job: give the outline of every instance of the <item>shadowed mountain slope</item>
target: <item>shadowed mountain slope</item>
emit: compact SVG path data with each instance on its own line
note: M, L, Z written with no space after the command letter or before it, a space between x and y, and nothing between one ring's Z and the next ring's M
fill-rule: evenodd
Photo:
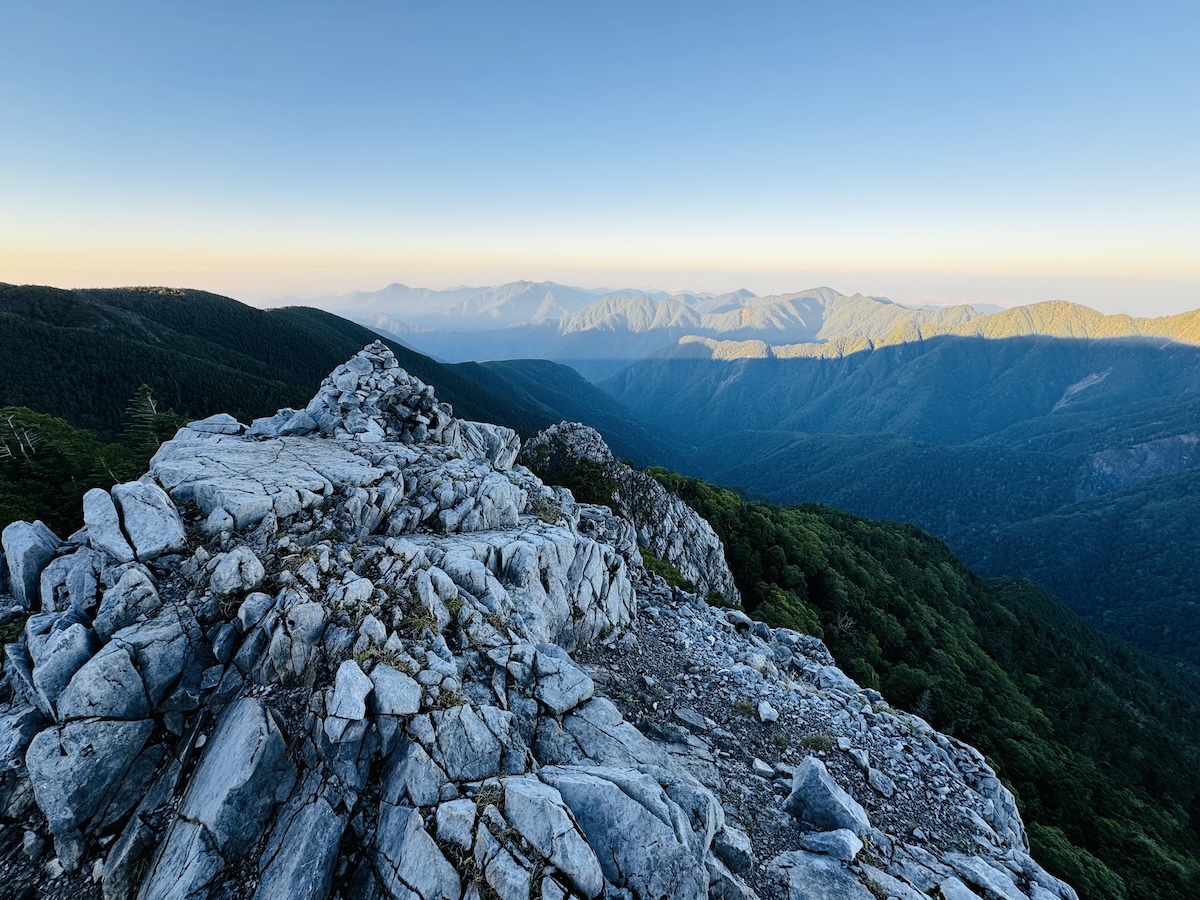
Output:
M160 405L194 419L225 409L245 421L285 406L301 406L324 373L378 336L371 330L324 311L295 307L264 311L203 291L156 288L74 290L0 284L0 405L23 406L61 418L112 439L122 427L128 402L142 383L150 385ZM535 379L522 374L522 365L515 363L497 371L443 365L394 341L389 344L406 370L439 387L439 392L462 416L504 424L528 435L562 418L583 417L601 409L603 421L593 422L622 454L642 464L663 459L664 446L610 397L559 365L537 363ZM553 402L570 398L570 411L554 409Z
M638 362L604 383L617 398L635 410L651 411L691 454L691 471L717 483L732 484L777 502L823 502L864 515L913 522L938 534L985 576L1030 576L1049 588L1089 620L1150 650L1200 662L1200 610L1189 560L1200 554L1200 536L1191 499L1200 480L1200 347L1151 337L1070 339L1036 335L1003 339L945 336L840 355L713 359L706 344L691 342L692 358L672 357Z

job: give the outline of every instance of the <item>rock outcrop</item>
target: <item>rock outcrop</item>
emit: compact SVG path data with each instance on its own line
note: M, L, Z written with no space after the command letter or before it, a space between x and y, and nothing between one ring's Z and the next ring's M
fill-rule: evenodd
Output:
M87 898L395 898L427 900L570 898L916 897L940 885L945 896L1074 897L1030 859L1012 799L977 753L854 686L815 639L755 624L741 611L712 608L642 569L632 525L544 483L515 461L519 442L509 429L460 421L378 343L335 371L309 406L244 425L225 415L190 424L160 449L142 480L87 495L84 530L62 542L38 525L17 524L4 532L10 604L29 608L20 637L6 647L0 725L0 879L17 896ZM715 592L724 576L708 554L688 575ZM667 496L656 519L703 530Z
M521 460L535 470L544 473L563 472L587 463L597 467L611 478L614 488L610 501L614 510L634 525L639 546L656 557L674 565L684 577L693 583L702 596L719 595L726 602L740 604L740 596L726 560L722 543L707 521L651 477L616 460L598 432L584 424L563 422L550 427L526 443L521 452Z

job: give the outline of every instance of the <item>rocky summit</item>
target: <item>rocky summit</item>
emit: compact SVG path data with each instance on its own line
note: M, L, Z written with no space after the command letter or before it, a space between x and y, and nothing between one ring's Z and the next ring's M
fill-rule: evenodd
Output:
M41 523L15 523L4 530L0 593L7 627L0 729L0 880L6 896L86 898L401 898L405 900L616 898L962 898L1072 900L1075 892L1033 862L1012 797L978 753L846 678L817 639L754 622L742 612L716 535L678 499L618 469L599 436L565 424L530 442L529 450L570 447L617 472L621 493L610 507L582 504L516 462L520 441L510 429L459 420L381 344L372 344L332 373L309 406L243 425L227 415L194 422L161 447L143 479L85 497L83 530L62 541ZM642 566L639 544L730 605L721 609L668 584Z

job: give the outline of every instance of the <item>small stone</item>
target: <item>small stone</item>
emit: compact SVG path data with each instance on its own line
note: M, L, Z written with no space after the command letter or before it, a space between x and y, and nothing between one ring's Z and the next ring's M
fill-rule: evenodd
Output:
M779 717L778 711L767 701L763 700L758 705L758 714L761 721L765 723L769 723L777 721Z
M22 846L23 851L28 859L32 862L36 862L41 859L45 849L46 843L45 839L34 831L26 830L23 835Z
M852 862L864 846L862 840L850 830L844 829L839 829L834 831L806 833L800 837L800 845L803 849L812 852L824 854L845 862Z
M761 777L770 779L774 777L776 773L774 767L759 758L755 757L752 761L751 767L753 772Z
M674 715L690 729L696 732L702 732L708 729L703 717L699 713L689 708L683 707L678 709L674 710Z
M749 870L754 863L755 859L751 841L744 831L726 823L725 827L716 833L713 842L713 851L722 862L735 874L740 874Z
M894 794L896 789L894 781L888 776L879 770L874 768L869 768L867 774L868 781L871 787L886 798L890 799Z

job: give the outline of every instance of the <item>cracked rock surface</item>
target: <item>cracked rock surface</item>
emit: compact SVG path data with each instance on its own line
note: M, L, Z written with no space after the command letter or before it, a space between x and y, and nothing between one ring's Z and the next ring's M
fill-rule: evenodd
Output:
M978 754L856 688L814 638L767 628L672 589L642 568L638 543L666 556L704 536L706 524L674 497L645 493L640 502L662 505L655 532L545 485L516 461L519 441L509 429L461 421L377 342L334 371L309 405L244 425L225 415L190 424L160 449L144 479L85 497L85 529L63 542L42 526L17 523L4 531L6 604L28 610L20 636L6 647L0 706L0 885L13 897L481 900L811 897L1075 897L1031 860L1013 801ZM718 541L691 555L688 575L705 591L734 591Z
M672 563L684 577L693 582L702 597L717 594L729 603L740 603L740 595L726 560L722 543L707 521L651 477L616 460L598 432L584 424L563 422L550 427L529 441L521 450L520 459L541 471L552 472L586 462L599 466L611 476L617 488L612 498L613 508L634 526L638 544L658 558Z

